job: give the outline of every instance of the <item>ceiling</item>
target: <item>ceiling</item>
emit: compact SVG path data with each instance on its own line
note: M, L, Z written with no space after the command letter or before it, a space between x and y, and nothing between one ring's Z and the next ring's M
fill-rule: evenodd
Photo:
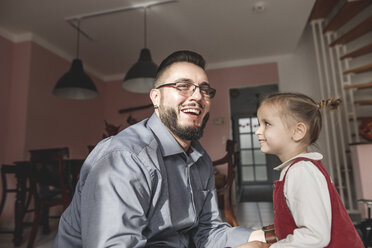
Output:
M243 61L253 58L279 55L293 52L305 27L315 0L179 0L175 2L153 6L147 9L147 46L151 51L154 62L159 64L164 57L176 50L184 49L193 50L201 53L207 61L209 68L235 61ZM155 1L143 0L66 0L62 1L52 0L0 0L0 35L5 34L14 41L22 40L22 37L28 37L65 58L71 60L76 56L77 32L66 20L66 18L94 12L151 3ZM80 26L94 41L80 35L80 48L79 57L83 60L85 68L105 81L121 79L132 65L138 60L140 51L144 46L144 12L143 8L81 20ZM264 11L253 11L256 5L259 9Z

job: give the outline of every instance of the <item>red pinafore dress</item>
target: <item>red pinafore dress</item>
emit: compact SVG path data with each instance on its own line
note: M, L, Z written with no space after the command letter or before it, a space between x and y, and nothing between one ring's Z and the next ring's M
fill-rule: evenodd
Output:
M292 234L297 227L295 222L288 208L284 194L284 184L288 170L296 163L302 160L311 161L322 173L326 179L330 196L332 211L331 238L330 242L327 247L332 247L339 248L343 247L352 248L360 248L364 247L360 237L351 221L335 187L332 182L328 173L321 162L306 158L297 158L289 167L281 181L275 181L275 186L273 194L274 217L275 233L279 240L286 238L288 234Z

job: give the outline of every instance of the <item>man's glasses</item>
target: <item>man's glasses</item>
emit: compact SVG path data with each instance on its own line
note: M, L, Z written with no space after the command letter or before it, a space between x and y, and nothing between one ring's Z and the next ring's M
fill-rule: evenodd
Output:
M200 85L198 85L189 80L181 80L183 81L178 81L174 83L169 83L160 85L155 88L158 89L164 87L172 87L176 89L183 95L188 97L192 95L195 92L196 88L200 88L200 93L205 97L211 99L215 96L216 92L216 90L215 89L210 87L208 83L203 83Z

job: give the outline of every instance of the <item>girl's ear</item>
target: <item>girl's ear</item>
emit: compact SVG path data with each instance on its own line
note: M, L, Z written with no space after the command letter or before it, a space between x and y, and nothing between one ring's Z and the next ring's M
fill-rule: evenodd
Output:
M307 126L302 122L298 122L295 126L293 130L292 137L293 140L297 142L301 141L305 138L307 131Z

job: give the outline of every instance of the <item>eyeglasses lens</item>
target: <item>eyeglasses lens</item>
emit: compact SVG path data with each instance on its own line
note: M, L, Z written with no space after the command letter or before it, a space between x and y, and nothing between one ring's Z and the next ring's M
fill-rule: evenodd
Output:
M213 98L215 94L215 90L211 88L210 87L209 85L205 84L199 85L199 86L193 83L189 82L181 82L176 84L176 88L180 90L184 95L189 96L190 96L195 92L196 88L200 88L200 92L204 97Z

